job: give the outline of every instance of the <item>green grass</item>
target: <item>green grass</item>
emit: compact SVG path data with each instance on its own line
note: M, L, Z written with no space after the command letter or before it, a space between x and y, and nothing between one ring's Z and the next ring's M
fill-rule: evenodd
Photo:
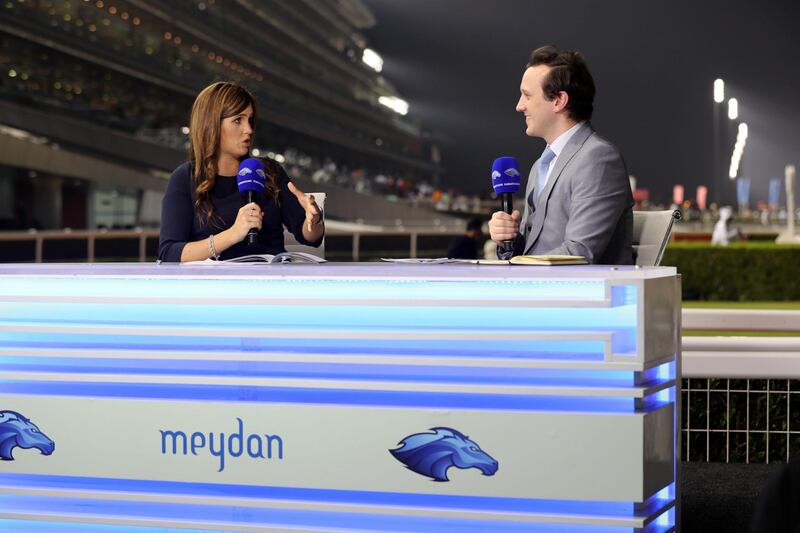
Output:
M760 301L750 302L728 301L684 301L682 305L686 308L717 309L746 309L769 310L800 310L800 301Z
M799 249L800 245L794 244L776 244L773 242L755 240L757 241L736 241L725 247L720 247L717 249L742 249L763 250L768 249L773 250L778 249L782 250L791 249ZM669 243L667 250L672 249L707 249L711 247L710 242L689 242L679 241Z
M693 330L691 331L682 331L682 336L691 336L710 337L723 336L727 337L731 336L746 337L796 337L800 336L800 333L796 332L770 331L771 332L748 331L733 331Z

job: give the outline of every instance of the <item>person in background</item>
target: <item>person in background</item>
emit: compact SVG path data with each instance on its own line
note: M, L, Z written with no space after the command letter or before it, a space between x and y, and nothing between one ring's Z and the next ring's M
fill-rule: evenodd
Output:
M170 176L163 201L158 257L160 261L175 262L197 261L212 258L223 260L251 254L275 254L284 252L283 230L284 225L301 244L319 246L325 234L322 214L313 197L305 194L292 183L280 165L270 160L261 160L266 172L267 180L265 194L247 205L238 190L237 175L240 162L249 156L257 121L257 105L252 95L241 86L228 82L217 82L205 88L198 95L191 110L189 160L178 167ZM251 228L258 229L257 241L249 246L245 239Z
M743 236L742 235L738 228L731 228L729 223L733 216L733 208L726 206L719 209L720 217L715 225L712 233L711 244L716 245L726 246L734 241L741 240Z
M450 244L448 248L446 257L456 259L478 259L478 253L479 239L483 236L482 227L483 221L477 217L469 220L466 226L466 230L465 234L455 238Z

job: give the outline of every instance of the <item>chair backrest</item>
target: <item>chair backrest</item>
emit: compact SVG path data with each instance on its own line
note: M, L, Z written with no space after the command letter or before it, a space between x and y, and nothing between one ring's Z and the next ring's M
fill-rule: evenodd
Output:
M633 216L634 227L633 234L634 264L641 266L659 266L665 249L670 239L672 228L675 221L681 219L681 213L677 210L666 210L662 211L634 211Z
M284 228L284 242L286 250L290 252L303 252L315 255L322 258L325 258L325 241L324 236L322 242L318 248L308 246L298 243L294 236ZM314 197L315 201L322 211L324 218L324 209L326 197L326 193L321 193L316 192L311 193Z

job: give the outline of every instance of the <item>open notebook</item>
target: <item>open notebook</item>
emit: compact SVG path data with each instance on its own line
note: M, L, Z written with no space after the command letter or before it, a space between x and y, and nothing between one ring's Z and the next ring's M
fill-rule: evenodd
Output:
M253 254L220 261L209 259L198 261L187 262L186 264L203 264L201 265L216 264L245 263L270 263L270 264L295 262L296 263L323 263L328 262L324 259L309 253L299 252L284 252L275 255L267 254Z
M521 255L512 257L509 262L512 264L525 265L579 265L588 264L584 256L560 255Z

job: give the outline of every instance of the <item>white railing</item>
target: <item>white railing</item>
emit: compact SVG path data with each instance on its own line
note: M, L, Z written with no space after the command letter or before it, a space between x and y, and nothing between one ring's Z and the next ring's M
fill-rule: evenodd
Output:
M86 262L95 262L96 241L106 239L138 239L138 260L142 262L147 261L146 246L148 238L158 238L160 232L151 230L72 230L37 230L6 232L0 232L0 250L2 242L19 241L34 241L34 261L38 263L43 262L45 240L67 240L86 241L87 245ZM0 252L0 258L2 258L2 252Z
M800 333L800 310L766 310L744 309L711 309L694 308L682 310L682 326L684 330L729 331L755 331L759 332L782 331L787 331Z
M796 333L797 337L763 336L682 336L682 373L684 377L749 378L800 379L800 310L701 309L683 309L682 314L682 327L684 332L698 330L728 332L742 331L751 332L785 332Z
M2 260L2 243L13 241L33 241L34 245L33 261L37 263L43 262L44 254L44 245L47 240L68 240L85 241L87 245L86 262L96 261L96 241L106 239L138 239L138 261L143 262L148 261L147 252L147 239L158 239L160 233L156 230L147 230L135 229L133 230L40 230L0 232L0 260ZM403 236L408 238L407 257L416 258L419 252L419 237L436 236L452 237L463 234L463 230L440 226L431 228L389 228L357 230L326 229L326 237L349 237L351 241L350 252L350 261L360 261L363 254L362 238L374 236Z

